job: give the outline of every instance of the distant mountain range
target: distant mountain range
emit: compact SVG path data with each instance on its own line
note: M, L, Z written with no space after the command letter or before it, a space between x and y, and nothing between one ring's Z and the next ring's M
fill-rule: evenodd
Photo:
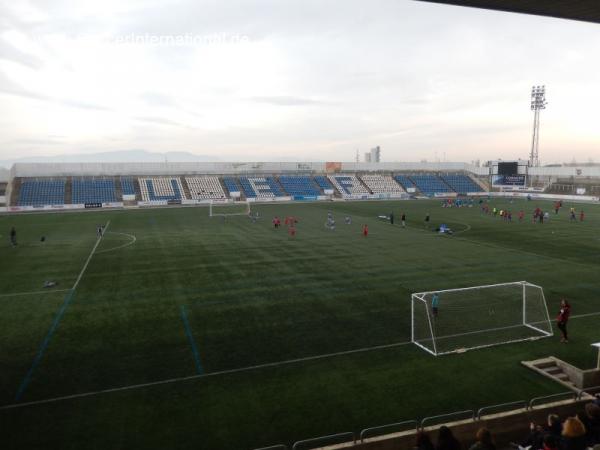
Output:
M213 156L192 154L188 152L169 152L163 153L140 150L126 150L119 151L85 154L79 154L48 156L29 157L5 160L0 160L0 167L10 168L15 163L87 163L98 162L102 163L137 162L217 162L221 160Z

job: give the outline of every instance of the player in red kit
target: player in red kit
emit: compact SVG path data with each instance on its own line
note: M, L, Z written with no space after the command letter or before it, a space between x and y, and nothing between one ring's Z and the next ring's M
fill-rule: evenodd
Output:
M560 330L562 334L561 342L566 343L568 342L567 328L567 324L570 314L571 307L570 306L566 299L562 299L560 305L560 310L559 314L557 318L557 325Z
M362 232L364 237L367 237L368 235L368 225L364 224L366 225L363 225Z
M585 215L583 209L580 213L580 221L583 222L584 220Z

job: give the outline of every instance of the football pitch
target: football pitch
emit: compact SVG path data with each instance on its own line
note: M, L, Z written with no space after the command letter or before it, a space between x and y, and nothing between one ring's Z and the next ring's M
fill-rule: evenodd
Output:
M596 354L590 343L600 341L600 205L567 204L545 224L532 224L531 213L536 206L551 211L551 202L492 200L490 206L513 211L513 224L480 212L477 203L471 208L442 208L439 201L352 202L252 205L259 218L255 223L245 216L210 217L205 207L0 216L0 448L97 449L139 448L248 449L490 405L561 392L565 389L520 366L520 361L554 355L583 368L594 367ZM561 297L566 296L572 303L571 343L560 345L558 336L435 358L411 343L411 293L522 280L542 286L553 320ZM298 217L297 235L290 238L285 227L275 230L270 222L274 215ZM478 320L481 308L455 311L457 321ZM585 222L569 221L568 207L585 210ZM450 237L432 230L443 222L456 232ZM7 236L12 225L17 229L18 246L12 249ZM324 226L330 210L337 221L334 232ZM394 226L377 217L395 212ZM106 226L102 240L95 236L99 224ZM423 218L430 213L432 229L425 229ZM525 209L525 222L518 223L517 210ZM369 224L369 237L361 236L362 224ZM399 225L402 212L407 214L407 228ZM57 282L54 288L42 288L45 281ZM352 225L344 224L344 216L352 217Z

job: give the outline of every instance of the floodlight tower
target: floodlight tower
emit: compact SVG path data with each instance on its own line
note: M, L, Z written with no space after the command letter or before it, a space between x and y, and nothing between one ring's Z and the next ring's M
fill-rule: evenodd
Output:
M539 166L539 119L540 111L544 109L547 104L545 96L545 85L540 86L533 86L531 93L531 110L534 111L533 133L531 151L529 161L529 166L534 167Z

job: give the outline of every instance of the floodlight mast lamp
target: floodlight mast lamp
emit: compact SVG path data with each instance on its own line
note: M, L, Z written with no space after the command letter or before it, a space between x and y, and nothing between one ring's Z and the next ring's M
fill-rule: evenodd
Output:
M534 111L533 133L531 151L529 161L530 168L539 166L539 119L540 111L544 109L547 104L545 96L545 85L540 86L533 86L531 93L531 110Z

